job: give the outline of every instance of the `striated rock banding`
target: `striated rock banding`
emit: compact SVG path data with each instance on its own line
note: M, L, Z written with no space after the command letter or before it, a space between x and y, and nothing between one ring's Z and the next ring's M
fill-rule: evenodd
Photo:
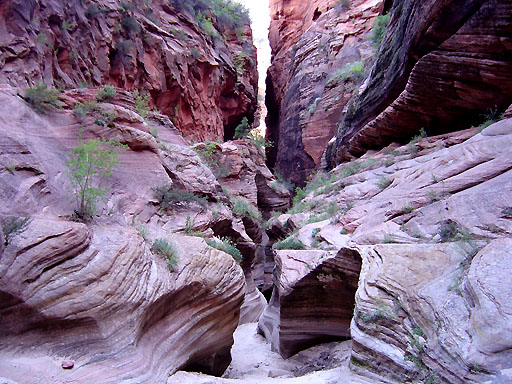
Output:
M258 329L272 344L272 349L280 353L283 357L287 358L304 349L321 342L346 338L350 338L350 321L352 317L355 292L357 288L361 263L361 259L357 251L343 247L338 253L322 251L278 251L276 257L276 266L274 277L275 286L269 305L260 319Z
M436 1L419 3L405 0L396 3L390 11L391 17L388 33L382 44L379 54L368 81L351 102L336 134L336 143L329 148L328 159L332 165L363 154L369 149L378 149L394 141L406 142L423 128L430 134L438 134L457 130L482 121L482 115L503 110L512 102L511 22L510 18L512 5L509 1L480 0L461 3L457 1Z
M236 127L245 115L251 120L257 104L256 50L252 43L252 33L248 24L236 31L228 28L223 34L224 38L214 38L202 30L191 14L177 10L164 0L152 1L150 6L141 2L128 3L117 1L101 1L63 4L59 1L33 1L7 0L0 9L0 83L23 87L30 86L39 81L62 88L92 87L110 84L129 90L139 90L150 93L152 105L173 119L177 127L184 136L194 140L220 140L232 138Z
M41 217L33 219L25 231L14 238L2 254L1 267L2 317L0 375L24 383L32 382L34 375L45 378L65 379L69 382L78 383L96 379L106 383L162 381L179 367L202 361L211 356L210 372L216 374L223 371L230 361L229 356L221 351L229 349L232 343L232 333L237 325L239 309L243 297L244 281L242 272L230 256L208 247L202 240L186 239L178 249L180 260L176 273L169 272L164 261L152 255L148 247L136 231L117 226L93 227L88 229L85 225ZM60 360L74 360L75 367L67 373L60 369ZM223 353L224 359L216 358Z

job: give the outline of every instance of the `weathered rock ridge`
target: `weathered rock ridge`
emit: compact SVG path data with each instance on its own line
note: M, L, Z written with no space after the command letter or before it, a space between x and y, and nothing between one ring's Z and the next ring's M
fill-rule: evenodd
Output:
M365 72L364 66L368 67L374 52L367 40L368 33L375 18L382 10L385 1L379 0L351 1L346 3L332 0L296 1L270 0L271 21L269 37L272 49L272 63L267 75L267 135L276 145L270 149L268 164L285 177L295 183L302 184L316 167L321 164L322 155L329 141L333 136L344 107L354 90L354 85ZM361 70L357 74L357 78L343 78L339 76L340 71L355 63L361 64Z
M105 383L163 383L169 375L181 367L220 375L229 363L232 337L241 315L248 316L264 309L251 275L244 272L232 256L206 245L204 238L229 236L251 265L260 240L254 235L260 223L249 219L245 213L233 215L233 203L225 193L213 171L187 143L166 116L155 112L148 112L144 119L138 114L132 95L118 88L116 96L108 102L95 100L98 89L67 90L57 96L60 108L48 108L45 114L38 114L22 99L23 90L4 86L0 91L0 221L5 224L12 219L28 218L28 223L16 230L7 230L8 238L1 236L0 277L0 377L19 383L31 383L36 379L80 383L98 380ZM117 140L128 147L119 154L120 165L102 187L109 187L104 201L98 203L97 214L88 225L71 221L74 205L66 165L71 149L81 142L98 137ZM264 166L263 158L243 159L258 152L242 142L237 145L223 144L230 149L239 148L238 163L256 165L241 187L254 192L254 199L285 204L267 191L276 180ZM197 202L177 201L167 209L160 205L153 189L163 186L196 194ZM153 248L156 239L164 239L174 245L179 263L171 270ZM74 107L95 101L94 111L80 117ZM60 364L67 359L74 362L74 369L64 371ZM105 125L99 116L110 115L111 121ZM286 203L289 197L284 192L282 199Z
M257 104L256 50L252 43L252 33L248 24L236 31L232 28L225 29L221 37L215 37L205 32L190 13L174 9L168 0L130 2L112 1L76 2L7 0L0 6L0 83L22 87L31 86L39 81L62 88L92 87L107 84L111 84L127 90L137 90L150 93L152 105L170 117L183 135L195 141L232 139L235 128L244 116L252 120ZM214 24L215 31L220 30L219 24Z
M512 218L511 181L512 157L508 149L512 138L512 119L506 118L478 132L477 128L423 139L407 146L393 145L378 152L372 152L351 163L340 165L327 174L318 174L306 190L307 196L295 205L290 213L273 218L270 231L284 231L290 235L279 245L302 243L303 250L288 251L278 250L278 266L274 280L277 292L260 321L259 327L276 348L285 346L283 354L293 353L288 347L310 342L312 336L304 330L322 329L324 325L316 310L335 298L339 288L320 295L313 295L296 281L309 281L309 288L321 284L314 280L315 271L328 267L332 258L324 256L347 248L362 258L362 264L355 304L347 298L328 315L334 317L336 312L354 312L349 332L352 339L351 370L378 382L485 383L510 381L512 340L508 337L512 324L512 314L509 303L512 285L507 277L511 264ZM331 326L331 338L345 329L341 322ZM288 298L295 295L297 306L288 306ZM345 269L338 266L330 274L342 273ZM294 321L286 321L290 315Z
M508 1L482 0L461 2L457 1L444 1L418 2L403 0L395 1L390 11L391 17L389 28L369 77L360 91L351 101L346 114L342 119L336 135L336 143L330 148L328 156L331 165L364 153L369 149L378 149L394 141L406 142L423 127L431 135L458 130L486 119L481 116L503 111L512 101L512 3Z

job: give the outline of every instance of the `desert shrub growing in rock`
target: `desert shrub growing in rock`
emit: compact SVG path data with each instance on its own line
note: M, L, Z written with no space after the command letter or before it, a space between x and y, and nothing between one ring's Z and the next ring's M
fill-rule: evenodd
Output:
M243 139L249 137L251 127L248 121L247 117L244 117L241 122L235 129L234 139Z
M357 61L355 62L346 64L344 67L336 71L328 80L326 84L326 88L332 88L336 86L341 83L344 83L348 81L356 81L360 79L364 76L364 71L365 69L363 61Z
M227 28L236 29L250 22L249 11L241 4L227 0L169 0L169 3L176 9L182 12L187 12L193 15L205 32L209 34L216 33L212 22L214 18L219 30L223 33Z
M200 205L201 207L205 207L207 202L206 198L202 197L196 195L192 192L181 189L173 189L169 186L161 186L159 187L153 188L154 196L158 201L161 208L166 209L187 205L194 203Z
M132 98L133 97L136 104L136 109L139 114L144 119L150 110L149 105L151 98L149 94L142 95L139 91L135 90L132 94Z
M306 246L298 239L292 238L294 237L290 237L279 241L275 244L275 249L278 250L283 250L287 249L296 250L302 250L306 248Z
M166 262L168 269L175 272L178 262L178 254L173 244L164 239L156 239L153 243L151 250L156 254L164 258Z
M115 89L112 85L105 85L104 87L100 88L97 94L96 98L101 101L109 101L113 99L113 98L117 96L117 93Z
M369 38L372 42L372 46L377 50L378 50L385 36L387 31L387 27L390 21L390 15L388 14L386 15L379 15L375 20L372 26L372 32Z
M68 175L72 185L72 193L76 202L75 215L78 219L89 219L95 212L96 204L106 195L107 189L100 187L101 179L111 176L113 169L118 167L119 162L118 153L128 147L114 140L97 139L93 139L86 142L81 141L81 144L73 148L70 154L70 158L66 164L69 170Z
M249 216L257 220L261 220L261 213L255 210L251 204L244 198L232 198L233 208L232 210L234 215L241 217L245 216Z
M25 230L28 224L29 224L30 218L26 217L20 217L17 216L4 220L1 222L4 238L4 244L7 246L12 237L13 237L17 234Z
M59 108L57 102L58 100L57 96L59 92L57 90L50 88L44 83L37 83L34 87L26 89L24 93L24 98L27 103L29 103L34 110L39 113L45 113L50 107Z
M243 256L232 240L226 237L221 237L219 238L207 239L206 242L209 246L217 249L231 255L236 262L242 262Z

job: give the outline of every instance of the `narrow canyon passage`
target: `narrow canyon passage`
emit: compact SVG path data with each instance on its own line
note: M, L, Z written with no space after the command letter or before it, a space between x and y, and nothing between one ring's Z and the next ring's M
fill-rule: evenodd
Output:
M512 15L512 0L109 0L0 0L0 384L230 384L503 384L512 382Z

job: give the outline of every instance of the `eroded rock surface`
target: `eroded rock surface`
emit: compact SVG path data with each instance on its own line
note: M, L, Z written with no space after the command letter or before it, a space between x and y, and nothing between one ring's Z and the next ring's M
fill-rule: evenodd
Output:
M6 246L2 240L0 263L3 275L0 280L2 323L0 376L21 383L32 383L36 376L44 380L62 380L79 383L97 380L107 383L131 382L136 383L163 382L169 374L180 368L193 369L220 375L229 363L233 332L237 325L246 290L243 270L231 256L208 246L198 233L205 237L228 235L243 249L256 248L252 231L259 225L233 215L232 206L213 172L189 146L166 116L152 112L142 119L130 94L121 90L110 102L98 102L89 115L80 117L73 109L79 102L94 101L98 89L69 90L57 96L60 109L50 108L43 114L36 113L22 98L20 89L4 87L0 90L0 188L3 198L0 202L2 224L13 218L29 218L26 224L10 234ZM82 224L69 220L75 206L66 166L71 149L84 140L99 137L118 140L128 147L119 154L120 163L110 178L103 179L102 187L109 187L104 200L98 203L92 223ZM157 186L194 193L199 200L193 203L178 199L166 208L160 206L154 190ZM178 264L170 271L164 259L151 249L156 239L164 239L175 247L178 258ZM98 115L106 111L115 112L107 126L98 121ZM62 361L74 361L73 369L62 370Z
M482 115L498 114L509 106L512 101L511 10L512 4L508 1L481 0L461 2L457 1L430 1L420 3L406 0L396 2L390 11L391 19L388 31L368 81L351 102L336 134L336 143L330 148L329 159L332 165L363 154L369 149L378 149L394 141L406 142L423 128L432 135L458 130L482 121Z
M322 155L329 141L335 133L337 123L345 106L353 92L355 86L365 75L375 52L367 38L368 33L375 18L382 10L384 2L380 0L350 1L346 2L318 0L312 1L290 1L270 0L271 23L269 35L273 54L272 64L268 71L267 86L267 105L269 112L267 119L268 136L276 145L269 150L269 165L275 168L286 179L298 184L303 184L313 170L321 164ZM355 74L346 69L343 80L339 75L341 70L355 64L361 66L360 71Z
M512 119L507 118L481 130L476 128L435 137L426 137L406 146L392 145L377 152L370 152L358 160L339 166L329 173L317 175L306 191L307 197L294 206L291 213L275 219L270 228L271 232L283 231L294 241L302 240L304 251L277 251L278 256L298 254L316 270L325 261L319 256L340 248L353 248L363 260L350 334L353 341L351 370L378 381L383 376L392 382L401 383L410 380L448 383L510 381L510 327L512 315L507 306L512 286L503 274L509 273L512 219L511 181L512 157L508 150L512 136ZM260 327L275 346L288 341L285 333L272 325L296 311L275 295L260 322ZM276 291L280 292L284 283L305 275L298 267L287 272L284 261L275 276ZM309 336L294 333L298 340L309 341ZM289 284L292 290L300 294L301 288ZM305 309L305 313L315 318L316 312Z
M361 259L357 251L345 248L336 253L323 251L278 251L276 257L275 286L269 306L265 311L259 322L259 330L272 344L272 348L286 358L291 356L299 351L316 344L327 341L351 337L349 331L355 292L357 288L361 263Z
M96 1L87 4L79 2L7 0L3 3L0 12L0 82L19 87L31 86L39 81L62 88L92 87L110 84L129 90L138 90L150 93L152 105L171 118L184 136L196 140L220 140L232 138L235 128L245 115L251 120L257 104L256 50L252 43L252 33L248 24L236 31L232 27L220 32L226 25L221 25L212 17L216 34L224 36L215 38L204 31L192 14L175 9L170 2L162 0L146 2Z

